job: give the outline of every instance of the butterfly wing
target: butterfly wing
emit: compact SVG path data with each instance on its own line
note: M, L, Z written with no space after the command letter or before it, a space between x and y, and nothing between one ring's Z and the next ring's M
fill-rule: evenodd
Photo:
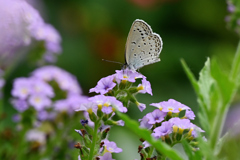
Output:
M141 20L136 19L133 23L128 36L125 49L125 62L128 68L132 70L136 70L146 65L154 63L160 61L160 60L159 56L162 49L162 45L163 45L161 38L158 34L154 33L153 33L151 28L147 23L142 20Z

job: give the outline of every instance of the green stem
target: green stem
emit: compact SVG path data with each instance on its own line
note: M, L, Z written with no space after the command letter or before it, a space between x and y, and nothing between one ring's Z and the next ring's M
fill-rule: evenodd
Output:
M94 128L93 135L92 134L93 137L91 147L90 149L89 160L92 160L94 155L95 146L97 141L97 134L99 123L101 121L97 120L99 121L96 121Z
M221 111L221 113L216 114L216 115L213 126L212 131L210 137L211 141L210 143L212 144L210 144L213 149L215 147L217 143L220 138L222 132L224 121L225 123L226 116L228 109L225 109L225 111Z
M232 80L236 81L239 75L240 69L240 41L239 41L236 53L233 60L233 64L231 70L230 76Z

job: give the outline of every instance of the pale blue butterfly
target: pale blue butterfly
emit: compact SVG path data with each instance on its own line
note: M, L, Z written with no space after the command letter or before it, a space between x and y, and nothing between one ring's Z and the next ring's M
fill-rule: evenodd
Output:
M125 61L124 68L126 68L132 70L137 70L142 67L146 65L154 63L160 61L160 60L159 56L162 49L163 43L161 38L158 34L154 33L153 33L151 28L146 22L142 20L136 19L133 23L129 32L125 48Z

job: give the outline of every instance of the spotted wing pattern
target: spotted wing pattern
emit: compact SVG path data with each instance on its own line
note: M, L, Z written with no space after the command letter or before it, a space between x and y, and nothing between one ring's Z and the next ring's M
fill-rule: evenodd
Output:
M125 53L125 62L127 67L132 70L136 70L146 65L154 63L160 61L160 60L159 56L163 45L161 37L157 34L152 32L152 30L150 26L145 22L142 20L138 20L138 19L133 22L133 23L128 36L126 44Z

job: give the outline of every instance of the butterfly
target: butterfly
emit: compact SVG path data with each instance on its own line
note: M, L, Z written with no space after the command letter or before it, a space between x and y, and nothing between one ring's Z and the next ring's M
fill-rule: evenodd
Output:
M153 32L151 28L145 21L138 19L136 19L133 23L129 32L125 48L125 62L124 66L125 70L126 68L130 70L137 70L146 65L153 64L151 63L159 62L160 60L159 56L162 49L163 43L161 38L158 34L154 33Z

